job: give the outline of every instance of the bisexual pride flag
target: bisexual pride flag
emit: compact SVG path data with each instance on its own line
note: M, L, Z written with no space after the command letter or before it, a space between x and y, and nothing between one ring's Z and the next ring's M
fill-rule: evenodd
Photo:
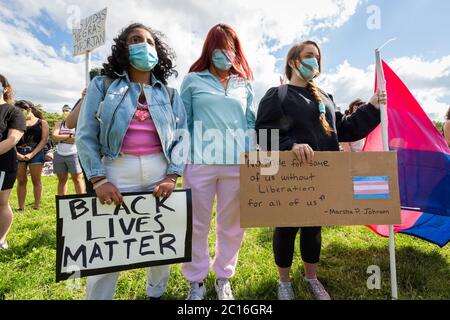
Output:
M388 133L390 150L397 152L398 158L399 183L402 212L402 224L394 226L394 231L418 237L443 247L450 241L450 150L445 140L405 85L383 60L383 67L386 83L386 89L388 97ZM383 151L381 125L367 137L364 151ZM382 236L389 236L388 226L368 226ZM368 184L358 192L369 193Z

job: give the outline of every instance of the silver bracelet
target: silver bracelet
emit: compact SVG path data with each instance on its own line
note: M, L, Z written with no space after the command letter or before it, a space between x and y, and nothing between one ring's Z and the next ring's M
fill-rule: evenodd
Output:
M107 183L109 183L108 179L105 178L98 182L93 185L93 189L95 190Z

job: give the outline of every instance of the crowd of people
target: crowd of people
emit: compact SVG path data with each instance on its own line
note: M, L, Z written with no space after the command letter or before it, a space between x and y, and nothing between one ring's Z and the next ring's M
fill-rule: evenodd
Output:
M268 150L291 151L302 161L312 161L315 151L361 151L366 137L380 122L380 106L387 102L386 93L379 91L367 102L355 100L345 115L336 111L333 96L322 90L315 82L322 72L322 53L318 43L307 41L293 45L286 58L285 73L289 83L269 89L256 109L252 84L253 74L237 34L230 25L218 24L209 31L198 59L192 65L179 90L168 87L168 78L178 75L174 65L174 52L165 42L161 33L141 24L130 24L115 38L111 53L103 67L102 75L94 77L73 110L65 105L63 109L64 121L56 125L50 137L58 144L53 158L54 170L58 178L58 195L66 195L69 173L78 194L94 193L102 204L119 205L123 200L122 194L129 192L153 192L155 197L169 198L176 187L178 179L183 177L183 188L192 190L193 221L192 248L192 262L182 264L183 275L190 284L187 300L203 300L206 294L205 279L212 268L216 278L215 289L219 300L234 300L230 279L234 276L245 231L240 227L239 184L240 153L256 150L259 141L238 138L226 132L254 130L259 133L277 130L279 134L278 147L266 144ZM24 210L27 187L27 168L31 176L35 200L33 208L39 209L42 191L41 174L50 127L30 101L14 101L12 87L5 77L0 76L0 174L0 247L7 250L6 236L12 224L12 210L9 204L10 194L17 176L18 210ZM318 275L323 230L319 227L275 228L273 236L274 261L279 273L277 292L279 300L291 300L295 298L290 275L296 236L300 230L300 249L304 267L304 281L318 300L330 300L330 295L319 280ZM113 299L119 272L87 277L86 299ZM160 299L164 294L170 274L169 265L147 268L147 295L152 299ZM213 155L206 151L212 142L197 132L212 130L221 134L223 148L216 149ZM208 237L211 231L214 199L217 199L215 257L210 256ZM448 113L445 131L449 142L450 121Z

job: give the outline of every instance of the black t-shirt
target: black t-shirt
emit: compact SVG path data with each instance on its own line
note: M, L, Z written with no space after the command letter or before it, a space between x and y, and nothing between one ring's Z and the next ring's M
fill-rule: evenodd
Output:
M0 106L0 142L6 140L10 129L15 129L20 130L25 132L26 128L26 121L20 109L8 104L4 104ZM15 148L13 148L4 154L0 155L0 171L11 172L17 170L17 163L16 152Z
M330 136L326 134L320 122L320 115L318 103L314 101L312 96L307 88L288 85L287 94L282 106L278 94L278 88L273 88L269 90L260 102L256 124L256 130L266 129L270 132L271 129L279 129L279 150L284 151L291 150L295 143L302 144L308 144L314 151L339 151L339 142L344 142L357 141L366 137L371 131L377 127L380 122L380 111L370 104L365 105L361 107L353 114L349 116L345 116L341 113L335 111L335 105L331 96L323 101L326 107L326 119L334 131ZM272 149L269 145L267 149Z

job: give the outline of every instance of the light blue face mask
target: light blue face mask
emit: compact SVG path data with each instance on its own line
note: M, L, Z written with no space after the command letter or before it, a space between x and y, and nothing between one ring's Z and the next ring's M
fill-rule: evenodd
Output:
M232 56L230 52L227 56L226 52L227 51L216 49L213 53L212 57L212 61L215 67L220 70L226 71L230 70L233 65L233 64L229 57L228 56Z
M298 69L295 68L294 70L298 76L308 82L315 78L319 73L319 71L320 73L318 60L315 58L305 58L307 59L303 59ZM326 108L324 103L320 102L318 107L320 113L325 114L326 112ZM309 66L310 68L306 67Z
M306 81L310 81L310 80L314 79L319 72L319 64L317 59L315 58L307 58L302 60L299 68L295 70L298 76Z
M4 89L2 85L0 85L0 92L2 98L4 94Z
M129 45L129 60L131 65L136 69L140 71L146 72L150 71L158 64L159 60L156 49L146 42L141 43Z

